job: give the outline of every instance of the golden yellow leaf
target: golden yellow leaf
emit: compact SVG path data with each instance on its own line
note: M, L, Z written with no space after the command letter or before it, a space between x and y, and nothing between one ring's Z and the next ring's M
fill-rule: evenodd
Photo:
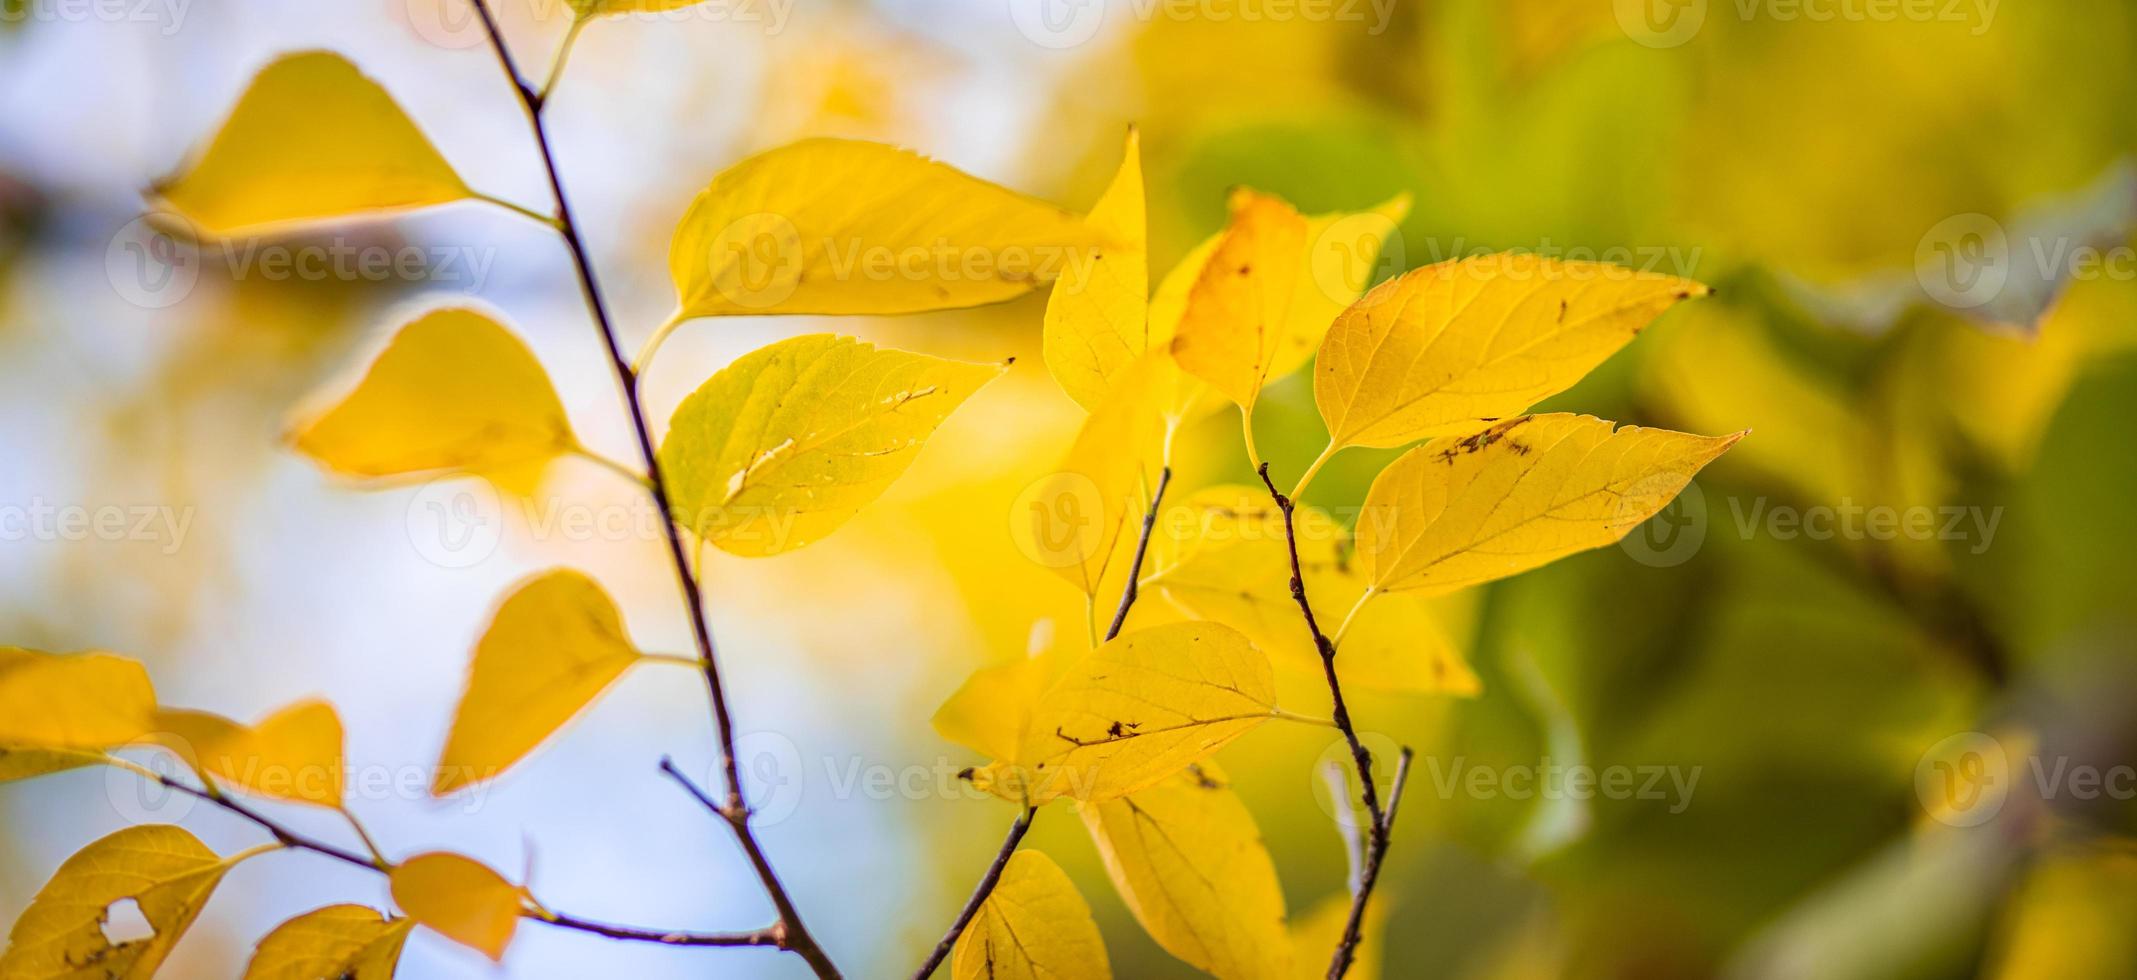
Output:
M1045 655L979 668L948 697L931 719L933 729L944 738L995 758L1009 758L1015 754L1035 703L1052 679ZM0 767L5 765L5 757L0 757Z
M1117 379L1153 347L1149 317L1149 278L1146 237L1146 211L1137 133L1131 128L1119 172L1087 217L1091 226L1117 245L1096 250L1088 264L1073 264L1062 272L1049 297L1042 331L1044 362L1065 391L1088 411L1098 411Z
M1597 263L1560 261L1517 252L1440 263L1410 272L1374 288L1337 318L1321 347L1315 369L1315 397L1334 447L1357 446L1394 447L1425 437L1449 434L1518 414L1546 396L1565 390L1629 341L1652 320L1680 300L1708 294L1707 287L1693 281Z
M576 17L581 20L605 16L639 13L657 13L691 7L706 0L569 0Z
M297 222L438 205L474 196L454 170L385 90L337 53L312 51L286 55L260 71L203 153L180 175L161 181L154 190L171 207L211 236L233 236Z
M1063 576L1086 596L1095 597L1114 558L1135 538L1122 532L1140 521L1163 468L1168 431L1164 400L1172 394L1167 386L1178 374L1162 352L1138 359L1119 376L1112 390L1094 407L1059 468L1022 494L1012 528L1023 553Z
M0 646L0 747L12 750L99 750L127 744L151 731L155 706L155 694L145 669L136 662L101 652L60 655Z
M1233 195L1229 228L1196 277L1172 342L1174 356L1184 370L1208 383L1249 412L1272 373L1288 324L1289 309L1296 295L1309 234L1309 222L1281 199L1241 189Z
M1116 637L1069 667L1037 700L1013 755L971 774L975 785L1001 796L1035 805L1064 797L1091 802L1112 799L1159 783L1276 715L1274 682L1267 659L1239 631L1217 623L1185 622L1158 626Z
M679 297L678 318L782 313L889 314L968 307L1010 299L1093 259L1093 248L1114 244L1079 216L902 149L872 142L821 138L805 140L748 158L716 176L685 213L671 242L670 269Z
M1295 956L1294 976L1301 980L1318 980L1326 976L1332 956L1346 929L1352 901L1348 894L1329 896L1294 920L1290 929ZM1368 904L1361 924L1360 941L1355 950L1347 980L1379 980L1383 973L1383 940L1390 896L1379 892Z
M1267 376L1272 380L1287 375L1312 360L1337 316L1363 294L1379 264L1384 246L1398 235L1398 227L1410 211L1411 199L1406 192L1362 211L1309 216L1307 227L1306 250L1302 258L1302 270L1295 283L1293 297L1286 310L1285 325Z
M1610 545L1665 506L1701 468L1732 446L1744 433L1712 438L1631 426L1614 430L1614 423L1588 416L1552 414L1512 418L1465 437L1445 437L1411 449L1388 466L1371 485L1357 528L1358 562L1372 589L1384 592L1442 593L1516 574L1582 550Z
M780 341L742 357L709 379L678 406L658 454L678 520L709 543L738 556L765 556L799 548L829 534L882 492L909 466L929 434L974 391L1006 370L1002 365L968 363L873 346L850 338L818 333Z
M1222 980L1287 977L1292 957L1282 891L1271 859L1253 818L1212 762L1193 763L1175 777L1122 798L1078 808L1122 899L1150 936L1172 955Z
M484 953L494 961L500 960L515 933L523 906L523 890L478 861L455 853L433 852L412 857L393 868L388 879L393 900L412 920L454 941Z
M74 980L91 977L113 980L148 980L194 921L225 873L252 851L224 859L179 827L158 824L129 827L92 843L65 861L14 924L5 953L0 955L0 976L12 980ZM153 931L150 936L114 943L103 929L113 906L131 901Z
M596 582L578 572L560 568L523 581L500 605L474 651L468 684L456 711L431 788L437 797L495 777L519 761L585 708L643 655L630 641L615 605Z
M1109 980L1112 975L1101 936L1088 907L1066 874L1042 852L1026 849L1013 853L1000 879L953 948L950 975L957 980Z
M1204 488L1169 510L1165 520L1175 550L1145 580L1151 591L1191 618L1224 623L1244 632L1282 670L1320 682L1323 672L1319 653L1289 589L1290 555L1281 516L1264 488L1237 485ZM1455 640L1470 626L1474 598L1464 595L1428 599L1405 595L1381 597L1363 608L1342 640L1340 663L1345 686L1394 692L1474 696L1481 688ZM1335 631L1364 593L1367 583L1349 556L1349 537L1328 514L1302 505L1295 513L1297 543L1309 598L1324 629Z
M316 909L282 923L260 941L241 980L391 980L414 921L406 918L387 918L377 911L361 905L341 904Z
M168 708L157 712L155 741L173 751L207 781L277 799L339 808L343 801L343 729L333 706L322 701L305 701L289 706L248 727L207 712Z
M45 749L0 747L0 784L102 763L110 757L102 751L72 749Z
M367 478L446 472L492 473L543 462L577 447L568 419L544 370L524 343L490 317L471 309L451 308L430 312L403 327L373 363L355 389L317 417L299 426L293 437L295 448L338 473Z

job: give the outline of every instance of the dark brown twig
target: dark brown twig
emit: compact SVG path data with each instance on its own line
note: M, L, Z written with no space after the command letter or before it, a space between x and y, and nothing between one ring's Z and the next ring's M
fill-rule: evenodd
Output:
M1117 636L1123 627L1130 610L1139 595L1139 579L1162 500L1173 473L1168 465L1161 469L1150 503L1142 521L1140 533L1132 564L1114 617L1105 636L1108 641Z
M565 194L542 109L546 95L529 86L517 68L486 0L469 0L484 26L492 47L527 116L556 206L555 224L571 256L581 290L606 347L647 471L649 492L662 520L670 556L684 597L710 697L726 790L725 801L713 808L734 831L778 914L783 947L800 955L822 979L839 977L837 969L806 929L799 914L749 827L750 810L743 796L733 740L733 725L702 597L663 477L647 416L639 396L636 373L621 344L597 282L589 255Z
M1290 591L1321 656L1325 679L1333 701L1333 721L1347 742L1361 785L1361 794L1369 822L1365 859L1342 938L1335 951L1327 975L1330 980L1340 980L1351 966L1362 931L1363 916L1389 845L1394 809L1406 777L1411 752L1403 749L1386 809L1382 810L1372 772L1372 756L1358 736L1348 711L1335 662L1336 648L1320 628L1306 592L1296 538L1293 501L1278 490L1269 475L1269 464L1263 461L1256 469L1283 517L1291 570Z

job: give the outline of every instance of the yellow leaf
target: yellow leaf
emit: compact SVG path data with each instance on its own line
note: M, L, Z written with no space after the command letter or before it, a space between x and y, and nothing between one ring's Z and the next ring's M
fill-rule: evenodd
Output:
M1334 446L1396 447L1420 438L1458 432L1520 413L1544 397L1565 390L1625 344L1658 315L1682 299L1708 294L1706 286L1689 280L1590 262L1564 262L1515 252L1443 263L1415 270L1376 287L1339 316L1322 344L1315 369L1315 399Z
M1296 952L1294 975L1300 980L1318 980L1325 977L1333 954L1346 929L1352 901L1348 894L1339 894L1323 900L1293 922L1291 929L1293 947ZM1379 980L1383 973L1383 939L1390 896L1382 893L1367 904L1361 927L1359 943L1355 950L1347 980Z
M1114 245L1077 215L904 150L877 143L822 138L808 139L746 159L716 176L685 213L671 243L670 270L679 295L679 318L782 313L889 314L968 307L1007 300L1090 261L1097 245Z
M1096 596L1112 560L1136 537L1122 532L1140 521L1163 467L1168 429L1164 401L1171 393L1167 386L1178 373L1162 352L1133 362L1089 416L1060 467L1018 498L1023 509L1013 516L1013 531L1024 554L1063 576L1086 596Z
M1285 325L1268 376L1273 379L1287 375L1312 360L1337 316L1364 292L1380 262L1382 248L1399 233L1397 229L1410 210L1411 199L1406 192L1363 211L1310 216L1302 272L1295 282L1293 299L1287 307Z
M1213 763L1202 761L1169 780L1119 799L1078 808L1123 901L1153 939L1172 955L1222 980L1287 977L1292 956L1282 892L1272 860L1251 815Z
M883 492L911 463L928 435L974 391L1006 370L1002 365L968 363L872 346L846 337L818 334L787 339L745 355L709 379L678 406L658 454L678 520L714 546L741 556L765 556L799 548L830 533Z
M1037 850L1020 850L1012 855L996 885L954 947L950 975L957 980L1109 980L1112 976L1101 936L1089 908L1065 873L1049 858Z
M387 918L377 911L361 905L342 904L320 908L286 921L261 940L241 980L391 980L414 920L403 918Z
M1382 592L1442 593L1526 571L1575 552L1610 545L1665 506L1702 467L1728 449L1744 434L1708 437L1630 426L1613 431L1614 423L1587 416L1554 414L1513 418L1466 437L1445 437L1411 449L1387 467L1372 484L1357 524L1358 562L1371 587Z
M0 784L103 763L109 759L102 751L69 749L0 748Z
M333 706L321 701L303 701L282 710L249 727L210 713L170 708L157 712L154 740L172 750L204 779L277 799L339 808L343 801L343 729Z
M701 3L705 0L569 0L577 18L583 20L605 16L639 13L658 13L686 8Z
M1137 133L1131 128L1118 174L1087 217L1091 226L1119 246L1096 250L1089 264L1075 264L1064 270L1050 295L1043 322L1043 348L1046 365L1065 391L1088 411L1098 411L1116 380L1153 347L1149 317L1149 278L1146 238L1146 212Z
M1309 233L1309 222L1281 199L1244 190L1234 192L1229 228L1198 274L1173 339L1173 352L1183 370L1207 382L1248 412L1271 375L1288 323L1289 310L1296 295Z
M1183 622L1128 633L1106 643L1068 668L1039 698L1020 738L1016 754L971 774L976 786L999 795L1035 805L1063 797L1087 801L1109 800L1159 783L1276 715L1275 689L1268 661L1238 630L1216 623Z
M292 440L297 449L338 473L369 478L444 472L492 473L543 462L577 447L570 424L544 370L524 343L491 318L474 310L455 308L432 311L402 328L368 370L355 389L328 410L299 427Z
M184 830L171 825L142 825L126 828L94 842L65 861L13 926L5 954L0 956L0 977L17 980L70 980L93 977L115 980L148 980L194 921L225 873L250 851L225 860ZM103 928L114 905L131 901L153 931L150 936L114 943Z
M475 196L385 90L337 53L312 51L286 55L260 71L200 157L181 175L161 181L154 190L175 210L212 236L234 236L296 222L437 205Z
M1262 487L1220 486L1198 491L1169 512L1165 520L1179 553L1165 561L1145 580L1149 588L1191 618L1224 623L1244 632L1280 669L1321 682L1321 658L1289 589L1290 557L1280 513ZM1474 598L1464 595L1433 599L1404 596L1381 597L1363 608L1342 640L1340 663L1346 686L1395 692L1474 696L1481 688L1454 639L1469 624ZM1365 592L1367 582L1348 557L1348 537L1327 513L1301 505L1295 515L1297 542L1308 594L1323 629L1334 631Z
M1051 680L1048 665L1040 656L979 668L940 706L931 720L932 727L944 738L995 758L1013 757L1029 721L1030 711ZM5 757L0 757L0 765L5 765Z
M151 732L156 698L146 670L137 662L102 653L59 655L0 646L0 746L13 750L98 750L121 746Z
M523 581L499 607L474 651L468 684L457 709L431 790L436 797L495 777L519 761L580 712L643 656L630 640L615 606L599 585L579 572L559 569Z
M412 920L454 941L484 953L494 961L501 959L515 932L523 906L523 889L471 858L452 853L434 852L415 856L393 867L388 879L393 900Z

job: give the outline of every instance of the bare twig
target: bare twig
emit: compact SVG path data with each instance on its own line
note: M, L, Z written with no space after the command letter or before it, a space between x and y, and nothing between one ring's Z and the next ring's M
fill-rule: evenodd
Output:
M1035 807L1026 807L1013 825L998 854L951 926L923 964L912 975L912 980L927 980L951 952L960 936L975 916L987 897L997 884L1007 864L1026 834L1037 811Z
M1027 832L1037 812L1037 807L1027 807L1012 827L996 858L978 884L957 918L926 961L912 976L912 980L926 980L940 965L998 882L1003 870ZM1109 641L1119 634L1131 609L1140 594L1138 588L1148 547L1164 495L1171 479L1171 468L1162 468L1141 524L1138 541L1116 613L1103 639Z
M783 947L800 955L821 978L838 978L837 969L806 929L799 914L752 833L734 751L733 726L704 605L660 467L647 416L639 396L636 373L625 353L601 294L587 249L565 194L542 109L547 93L531 87L518 71L486 0L471 0L502 69L515 90L530 125L556 205L555 224L571 256L584 297L605 345L646 467L649 495L660 513L671 558L681 586L710 697L726 790L724 802L713 808L733 830L777 911Z
M1333 702L1333 720L1347 742L1361 784L1361 794L1369 821L1364 860L1345 928L1334 954L1327 975L1330 980L1340 980L1351 966L1361 934L1364 911L1377 880L1389 843L1393 813L1406 778L1411 752L1403 749L1386 809L1382 809L1372 773L1372 757L1358 736L1349 714L1335 663L1336 647L1321 629L1307 596L1296 539L1293 500L1278 490L1270 477L1268 463L1260 463L1256 470L1283 515L1291 568L1290 591L1320 654L1326 680Z

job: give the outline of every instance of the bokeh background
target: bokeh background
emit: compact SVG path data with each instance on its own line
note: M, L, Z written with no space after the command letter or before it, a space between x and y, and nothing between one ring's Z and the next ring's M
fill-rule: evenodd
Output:
M1483 683L1478 697L1356 696L1362 726L1422 750L1385 880L1390 977L2137 977L2137 715L2137 461L2128 432L2137 415L2137 9L2122 1L1692 0L1180 0L748 0L592 25L552 108L564 176L629 341L641 340L673 305L663 256L674 219L711 174L748 153L824 133L894 141L1067 206L1086 207L1113 171L1126 125L1142 130L1156 271L1222 223L1225 189L1245 183L1317 211L1361 207L1407 189L1417 201L1382 273L1496 248L1607 258L1712 282L1719 295L1675 311L1553 407L1708 433L1754 430L1670 511L1617 546L1480 590L1452 629ZM147 660L165 699L245 718L308 694L340 705L359 770L401 775L435 759L475 635L512 581L559 563L589 570L615 594L643 647L682 650L688 635L659 540L638 520L576 533L511 499L455 484L357 493L285 450L280 433L317 390L341 388L409 312L470 297L505 313L541 355L589 443L627 458L630 435L563 251L543 227L475 204L268 242L288 248L417 250L416 274L274 274L245 254L146 252L143 190L213 129L253 71L281 51L331 46L381 80L478 189L543 209L544 183L521 117L461 0L5 2L0 34L0 642L54 650L109 648ZM647 381L657 415L742 350L819 330L1018 367L953 419L887 497L828 540L774 560L711 559L707 575L766 843L817 932L856 976L902 975L942 931L1014 815L944 776L978 760L932 733L928 716L973 668L1023 656L1035 629L1081 630L1082 599L1012 544L1011 502L1061 454L1081 415L1041 367L1039 294L993 308L891 319L741 318L686 326ZM394 853L450 846L530 877L543 900L581 915L681 927L752 928L770 914L726 833L653 769L662 753L712 779L702 684L684 671L643 670L487 793L438 803L388 784L352 804ZM0 787L0 917L11 921L66 854L129 821L178 820L225 851L259 839L229 816L146 796L122 774L81 771ZM1268 837L1295 914L1341 891L1344 862L1316 771L1330 732L1270 724L1220 755ZM501 967L419 932L402 969L410 977L800 976L801 963L768 952L662 951L529 926ZM379 879L294 853L243 865L181 946L167 976L231 977L256 938L289 914L333 901L385 901ZM1075 819L1048 812L1033 833L1091 900L1121 977L1187 976L1127 916ZM1654 798L1523 798L1460 778L1618 765L1692 785ZM1309 461L1323 438L1303 375L1263 401L1259 442L1281 473ZM570 460L548 473L541 500L610 516L642 510L630 485ZM1232 418L1189 431L1177 487L1250 479ZM522 62L544 65L570 20L560 3L498 3ZM1331 509L1356 503L1385 455L1353 450L1308 495ZM1953 772L1989 798L1961 813L1924 804ZM53 514L125 512L125 533L65 532ZM441 542L440 508L471 507L481 537ZM292 822L337 835L331 818L293 811Z

